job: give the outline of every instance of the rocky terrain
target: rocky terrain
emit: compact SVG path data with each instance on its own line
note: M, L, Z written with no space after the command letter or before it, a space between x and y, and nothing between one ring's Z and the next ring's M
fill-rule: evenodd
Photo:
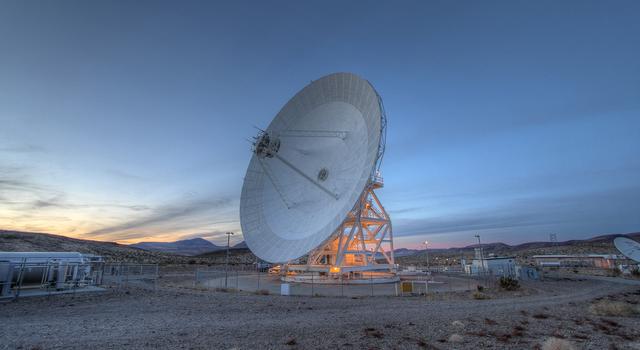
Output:
M186 282L180 289L161 282L155 290L133 287L110 289L105 292L23 299L10 303L0 303L0 349L213 349L471 349L486 348L511 349L637 349L640 344L640 331L637 326L640 321L640 287L632 281L576 278L526 283L516 292L485 291L487 298L475 299L473 292L449 293L435 297L288 297L199 289Z

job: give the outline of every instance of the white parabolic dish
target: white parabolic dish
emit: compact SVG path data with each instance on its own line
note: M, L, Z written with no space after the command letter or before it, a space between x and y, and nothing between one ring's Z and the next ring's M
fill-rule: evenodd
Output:
M336 73L324 77L311 83L299 92L282 108L262 135L267 135L271 153L267 156L254 152L245 177L241 196L240 216L243 235L248 246L259 258L271 262L285 262L302 256L327 241L352 208L367 185L376 165L382 129L381 117L382 113L379 96L369 82L353 74L347 73Z
M640 262L640 243L625 237L618 237L614 239L614 244L617 249L624 255L628 258L637 262Z

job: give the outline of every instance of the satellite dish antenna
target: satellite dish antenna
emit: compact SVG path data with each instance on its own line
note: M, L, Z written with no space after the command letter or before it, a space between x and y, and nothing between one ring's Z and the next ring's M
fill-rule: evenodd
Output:
M640 243L625 237L618 237L614 239L614 244L617 249L625 256L630 259L636 262L640 262Z
M309 84L288 101L265 130L260 130L253 142L253 154L245 177L241 196L240 215L243 234L249 249L261 259L274 263L286 263L308 254L306 265L287 265L289 269L332 273L374 270L395 271L391 221L373 190L383 186L379 171L385 147L386 118L380 96L369 82L351 73L336 73L321 78ZM375 259L383 256L387 264L378 264Z

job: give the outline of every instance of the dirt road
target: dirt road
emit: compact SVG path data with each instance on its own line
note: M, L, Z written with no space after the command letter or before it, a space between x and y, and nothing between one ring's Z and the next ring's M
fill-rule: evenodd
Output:
M16 302L0 304L0 349L116 349L127 348L208 349L309 349L313 348L330 349L421 349L533 348L552 335L570 340L578 348L605 349L613 346L630 349L640 344L639 317L597 317L589 312L589 304L598 298L624 301L633 306L640 301L640 287L601 280L561 280L525 284L525 292L506 292L494 294L490 300L474 300L469 292L442 294L435 297L367 297L363 298L289 297L237 294L164 287L154 292L143 289L110 290L105 293L25 299Z

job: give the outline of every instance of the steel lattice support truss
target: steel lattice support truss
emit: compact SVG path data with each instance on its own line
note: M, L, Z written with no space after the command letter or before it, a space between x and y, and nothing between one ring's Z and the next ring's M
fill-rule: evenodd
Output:
M321 265L330 266L330 273L341 273L361 271L382 271L395 272L395 267L393 247L393 237L391 220L381 203L374 190L383 187L382 178L374 178L369 183L346 218L325 244L309 254L308 265L314 266ZM382 263L375 260L382 257Z

